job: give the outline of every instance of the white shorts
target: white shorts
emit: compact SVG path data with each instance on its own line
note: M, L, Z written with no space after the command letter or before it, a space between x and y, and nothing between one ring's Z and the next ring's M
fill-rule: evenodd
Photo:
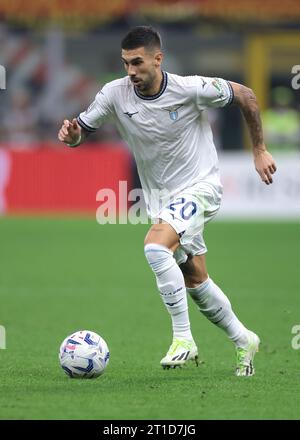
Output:
M216 215L220 207L222 194L211 186L206 184L199 183L184 190L176 195L170 204L163 208L159 213L158 218L170 224L180 237L180 245L174 253L174 257L178 265L186 262L188 255L201 255L208 252L203 237L204 225Z

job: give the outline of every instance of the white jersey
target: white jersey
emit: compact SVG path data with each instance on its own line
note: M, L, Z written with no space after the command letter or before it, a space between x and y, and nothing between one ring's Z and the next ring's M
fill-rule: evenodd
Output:
M185 77L163 72L163 80L160 92L153 96L144 96L139 93L130 80L128 76L106 84L86 111L79 115L78 122L85 129L90 132L94 132L106 118L112 117L123 138L127 142L135 157L149 215L154 218L164 204L164 197L160 194L166 194L166 202L170 196L174 196L182 190L197 183L212 186L220 193L222 189L219 174L217 153L213 141L211 129L204 109L211 107L223 107L231 103L233 99L233 93L231 85L225 79L196 76L189 76ZM160 199L159 204L155 196L158 192Z

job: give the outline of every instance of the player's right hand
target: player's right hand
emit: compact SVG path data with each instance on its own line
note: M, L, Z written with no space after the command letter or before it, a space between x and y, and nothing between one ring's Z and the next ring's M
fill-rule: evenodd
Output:
M79 139L81 135L81 128L78 123L76 119L74 118L71 123L69 120L65 119L61 128L59 131L58 135L58 139L62 142L66 143L67 144L75 144Z

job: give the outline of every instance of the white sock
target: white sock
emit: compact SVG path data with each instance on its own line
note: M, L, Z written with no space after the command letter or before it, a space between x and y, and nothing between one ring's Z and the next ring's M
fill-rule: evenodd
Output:
M170 315L172 320L173 336L193 340L190 328L187 299L185 284L183 275L173 256L173 254L169 249L164 246L156 244L147 244L145 247L145 255L150 266L155 274L158 288L160 292L163 301Z
M209 277L205 282L194 288L187 288L187 290L196 304L197 304L199 309L209 320L220 328L224 330L228 337L234 342L236 346L245 347L248 345L248 331L238 319L232 310L230 302L226 295L222 291Z

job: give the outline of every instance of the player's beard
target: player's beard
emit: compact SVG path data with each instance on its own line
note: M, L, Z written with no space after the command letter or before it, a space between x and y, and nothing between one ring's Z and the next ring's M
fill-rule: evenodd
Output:
M135 85L135 86L139 92L146 95L148 91L149 92L152 89L155 78L155 74L149 74L147 79L141 80L141 82Z

